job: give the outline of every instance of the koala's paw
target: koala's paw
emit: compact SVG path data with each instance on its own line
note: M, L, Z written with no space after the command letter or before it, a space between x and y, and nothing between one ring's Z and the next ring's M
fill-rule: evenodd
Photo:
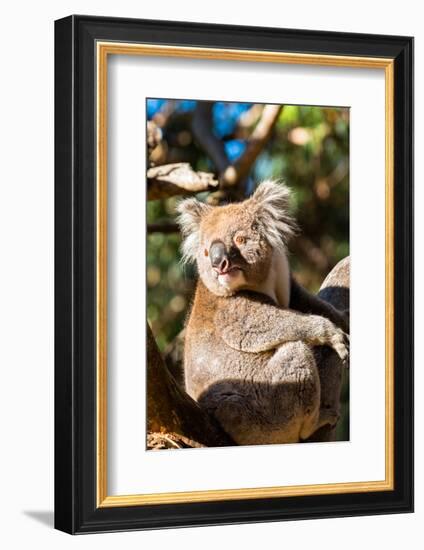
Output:
M315 344L331 347L338 355L344 366L348 367L349 351L349 335L347 334L341 329L336 326L330 321L326 319L320 319L319 322L318 338L316 339Z
M327 345L333 348L340 358L344 366L347 367L349 366L349 335L344 332L340 329L336 329L332 333L329 338Z

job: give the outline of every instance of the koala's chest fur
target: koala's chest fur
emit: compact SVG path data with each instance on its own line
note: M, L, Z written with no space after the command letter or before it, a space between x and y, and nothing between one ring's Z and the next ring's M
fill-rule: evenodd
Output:
M273 253L269 270L268 269L267 277L253 288L251 290L267 296L277 305L284 308L288 308L290 301L290 272L289 263L285 251L281 249L275 249Z
M186 391L218 420L229 435L239 444L281 443L298 441L300 437L308 436L314 429L317 421L319 408L319 379L312 353L307 345L299 341L257 352L243 351L243 341L267 330L266 319L255 317L256 306L266 307L275 302L262 293L241 292L231 297L217 297L199 280L193 307L186 329L184 366ZM228 341L228 328L231 333L231 340L235 345Z
M217 382L236 380L250 380L260 378L264 368L273 352L257 353L246 353L235 350L225 344L219 334L219 329L216 325L216 318L218 311L222 308L237 308L237 296L231 298L219 297L210 292L199 279L191 313L187 324L186 331L184 366L186 391L196 400L200 398L205 389ZM270 294L263 292L274 301L275 289L270 285L267 289ZM266 295L263 300L267 300Z
M272 353L251 354L234 350L225 344L219 335L219 328L215 324L216 314L220 308L237 308L237 296L231 298L219 297L208 290L201 280L199 280L192 309L187 326L187 330L185 350L185 379L186 389L193 398L198 399L205 387L219 380L230 379L251 379L260 374ZM264 297L264 301L270 300L280 307L287 308L290 301L290 270L288 260L284 250L274 250L267 276L253 288L249 289Z

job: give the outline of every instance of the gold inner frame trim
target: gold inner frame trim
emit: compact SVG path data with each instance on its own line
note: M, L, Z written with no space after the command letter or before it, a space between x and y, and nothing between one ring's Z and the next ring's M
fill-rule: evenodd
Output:
M97 507L112 507L213 501L366 492L394 490L394 133L394 60L389 58L378 58L226 49L174 46L98 41L96 45L97 63L97 228L97 340L96 344L97 380ZM108 55L129 55L241 61L360 68L385 69L385 125L386 129L385 156L385 219L386 226L385 253L386 347L385 398L385 480L373 481L234 489L108 496L107 491L107 67Z

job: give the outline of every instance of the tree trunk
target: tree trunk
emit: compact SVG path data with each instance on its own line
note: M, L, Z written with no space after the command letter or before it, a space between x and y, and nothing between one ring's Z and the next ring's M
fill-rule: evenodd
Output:
M329 408L339 410L340 408L340 398L343 376L347 376L345 367L343 367L337 355L327 348L323 347L316 348L315 355L317 361L321 386L321 409ZM337 309L341 311L349 311L350 265L350 258L348 257L339 262L325 279L319 291L318 296L332 305ZM315 432L307 441L314 442L334 441L336 437L336 427L326 425Z
M165 365L149 326L147 326L147 403L148 431L147 446L152 449L167 448L202 447L212 447L232 445L235 443L231 439L207 413L201 409L199 405L179 387Z

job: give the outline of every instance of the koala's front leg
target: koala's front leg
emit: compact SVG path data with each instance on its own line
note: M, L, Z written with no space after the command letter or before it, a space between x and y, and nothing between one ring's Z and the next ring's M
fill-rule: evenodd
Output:
M303 313L318 315L325 317L331 321L337 326L342 329L345 333L349 333L349 319L348 312L339 311L329 303L310 293L291 277L290 308Z
M263 302L261 298L250 294L244 293L228 298L220 303L215 316L215 323L217 331L227 345L239 351L254 353L259 353L275 349L282 344L299 340L314 346L325 345L332 347L339 356L342 362L346 362L348 357L348 336L328 319L320 316L303 314L293 310L280 308L272 304Z

